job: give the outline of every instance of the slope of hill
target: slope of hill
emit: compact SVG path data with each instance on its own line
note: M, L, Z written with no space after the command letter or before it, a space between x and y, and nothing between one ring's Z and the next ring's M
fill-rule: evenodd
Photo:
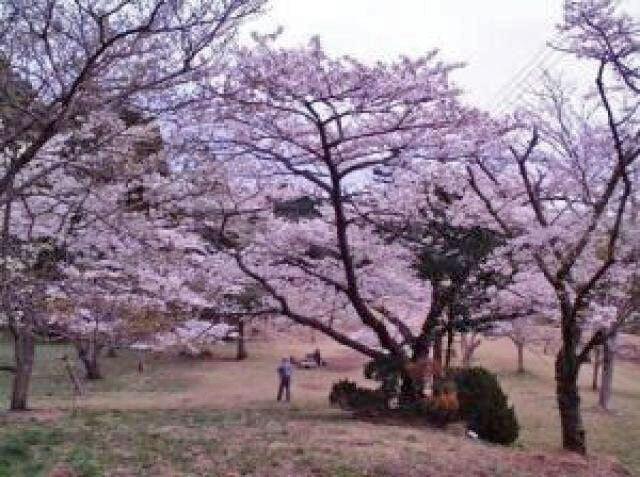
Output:
M0 476L49 475L55 467L58 477L87 475L136 476L141 475L174 476L186 475L321 476L615 476L640 474L640 383L637 379L638 365L621 362L616 370L614 413L603 413L595 408L596 396L588 389L590 368L584 368L583 406L591 455L585 459L558 451L559 428L553 388L553 358L535 350L526 354L527 375L515 375L515 352L508 340L488 341L478 350L478 362L496 370L515 407L523 430L514 448L489 445L465 438L463 427L452 426L445 431L358 421L339 411L328 408L327 396L331 383L343 377L362 380L363 358L322 339L315 343L295 337L281 338L270 342L248 342L250 358L243 362L233 361L235 345L221 345L219 355L205 361L145 355L145 374L137 374L137 355L122 351L117 359L104 358L105 380L87 384L86 395L74 401L60 357L74 352L65 346L40 346L33 384L33 411L23 414L8 414L0 416ZM294 401L292 405L275 403L275 366L281 356L301 356L319 346L330 365L319 370L297 370L294 379ZM0 399L6 399L9 376L0 374ZM8 361L9 348L0 342L0 362Z

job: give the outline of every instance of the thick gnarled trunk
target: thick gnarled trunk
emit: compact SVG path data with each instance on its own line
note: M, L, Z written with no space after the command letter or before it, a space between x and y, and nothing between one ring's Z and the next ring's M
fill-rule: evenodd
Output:
M17 327L12 334L14 343L15 371L13 377L10 410L17 411L28 410L28 398L35 354L35 339L33 333L29 327Z

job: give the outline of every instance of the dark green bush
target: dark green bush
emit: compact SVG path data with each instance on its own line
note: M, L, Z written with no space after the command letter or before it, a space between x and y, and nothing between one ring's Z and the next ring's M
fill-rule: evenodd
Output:
M397 415L403 418L413 421L422 421L426 423L437 424L439 425L440 420L436 409L432 401L425 399L421 400L400 402L396 412Z
M365 367L365 376L380 383L379 389L375 390L359 387L354 381L342 380L333 385L329 398L332 405L365 416L381 415L422 422L440 426L462 419L467 422L468 428L476 432L481 439L500 444L511 444L518 438L519 427L513 407L509 407L507 397L502 390L495 375L480 367L450 370L446 379L440 382L438 396L432 399L420 398L407 401L400 398L398 365L389 359L369 362ZM390 406L390 402L398 402L397 407Z
M469 422L469 428L478 433L479 438L495 443L505 445L511 444L517 439L519 432L519 425L513 407L486 402L478 406L478 413Z
M412 401L400 402L397 409L399 414L401 414L407 417L420 418L428 418L433 409L434 409L433 404L430 400L424 399Z
M331 405L339 407L342 409L363 413L373 413L385 411L388 408L386 394L379 390L373 390L359 387L356 383L348 380L342 380L334 383L329 398Z
M340 380L333 385L329 398L331 405L342 409L351 411L358 415L371 417L375 416L394 417L417 422L428 423L441 427L460 418L456 408L454 411L437 406L439 402L425 398L413 401L403 402L395 398L399 405L394 408L390 407L389 395L381 389L374 390L360 387L354 382L347 380Z
M348 404L350 398L353 394L357 392L358 387L356 383L348 380L344 379L333 384L329 397L330 404L335 407L346 408Z
M455 369L450 371L450 375L456 384L461 416L467 421L469 429L475 431L481 439L500 444L511 444L518 438L519 427L513 407L509 407L507 397L504 393L495 375L481 367L475 367L466 369Z
M506 402L506 397L502 391L496 376L492 373L481 367L474 367L472 368L455 368L449 371L449 375L455 383L458 394L459 405L462 416L467 419L471 418L477 411L477 407L480 402L488 400L496 400Z

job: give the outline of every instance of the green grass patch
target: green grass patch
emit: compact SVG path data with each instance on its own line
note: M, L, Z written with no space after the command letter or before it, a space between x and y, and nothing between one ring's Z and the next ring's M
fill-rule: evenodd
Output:
M325 461L325 456L315 454L292 441L286 429L288 421L297 417L301 412L258 410L231 412L198 410L200 411L88 412L84 411L74 416L69 414L52 423L35 423L24 429L22 423L7 421L0 431L0 477L31 477L44 476L57 466L65 466L71 469L80 477L99 477L107 474L106 470L117 468L135 475L153 475L160 469L170 469L178 475L206 475L214 469L228 469L243 475L269 475L272 469L275 475L282 464L305 467L312 464L318 476L357 476L364 475L333 459Z

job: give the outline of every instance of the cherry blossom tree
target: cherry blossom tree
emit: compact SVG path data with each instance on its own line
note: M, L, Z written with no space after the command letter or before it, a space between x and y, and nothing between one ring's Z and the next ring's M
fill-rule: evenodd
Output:
M277 312L298 323L322 332L338 342L374 359L391 357L402 363L426 358L436 328L444 325L433 318L441 312L429 311L431 286L415 274L415 253L398 240L390 240L378 229L383 217L407 213L415 201L410 190L404 198L398 185L392 198L388 187L381 187L376 178L407 168L406 181L410 181L412 167L419 162L447 162L464 157L477 147L481 132L470 133L484 118L478 111L464 108L457 99L458 91L447 78L454 67L438 60L435 51L414 61L406 58L387 64L365 65L352 58L329 58L316 38L303 48L281 49L274 46L274 38L257 38L256 47L242 49L225 83L208 85L216 98L208 110L194 111L190 118L201 137L207 137L217 160L234 160L237 181L231 192L239 209L250 208L257 227L250 241L226 248L242 272L262 288ZM414 384L409 375L404 376L407 394ZM220 234L229 242L233 242L222 223Z
M215 74L240 23L261 10L264 0L245 0L178 2L159 0L142 1L66 2L47 0L40 2L7 1L0 6L0 71L1 125L0 202L3 208L2 259L2 309L14 338L16 355L32 356L18 361L33 361L33 339L24 337L33 327L23 325L14 310L17 301L10 297L16 294L10 289L11 261L9 250L16 244L33 249L32 241L41 239L45 230L56 246L75 228L71 222L80 218L73 210L87 199L86 184L100 179L90 175L104 159L115 129L125 130L140 117L165 114L195 99L199 91L191 85L204 74ZM15 377L23 383L20 399L12 401L12 409L26 409L29 367L17 365ZM65 178L66 192L80 194L53 198L47 187L54 183L53 176L57 173ZM125 183L134 197L142 185ZM65 216L65 220L57 222L48 216ZM128 119L117 113L128 111Z
M598 285L612 276L624 282L630 277L623 258L631 251L621 236L635 232L629 229L630 204L635 193L633 185L640 148L638 132L638 79L638 22L617 10L611 1L572 2L568 8L565 25L560 26L567 40L561 48L596 65L595 92L581 101L585 108L570 107L570 94L551 95L550 107L544 106L531 117L518 118L532 125L533 133L524 139L521 129L513 131L504 147L509 156L503 156L497 143L468 168L469 183L487 216L535 266L529 286L551 294L550 309L555 310L561 328L562 344L556 360L557 395L561 421L563 448L582 453L586 451L585 433L581 417L577 383L578 373L594 346L601 344L617 325L605 333L597 332L581 343L582 332L588 322Z
M3 27L1 33L3 128L2 147L5 162L0 183L0 192L6 200L8 188L20 189L27 186L50 169L32 170L31 177L18 177L52 138L97 113L129 104L140 110L171 110L181 103L193 99L188 85L204 73L210 74L241 21L259 11L263 2L259 0L172 2L154 0L142 2L126 1L101 2L99 6L89 2L58 2L51 0L28 5L18 1L4 2L0 11Z
M34 244L37 260L46 252L53 255L55 274L49 273L46 280L37 274L42 292L40 302L41 318L33 332L48 334L51 329L75 343L89 379L101 378L98 360L100 350L117 336L139 336L141 332L139 317L147 318L146 333L152 334L182 318L190 305L207 303L205 294L194 292L199 262L194 255L205 253L195 247L176 222L179 210L195 194L202 195L201 185L190 173L172 174L167 165L170 152L153 122L141 121L125 123L120 114L86 122L81 129L55 138L44 152L40 162L56 161L62 156L77 155L77 160L53 169L45 178L16 194L12 206L11 234L26 244ZM131 193L131 183L144 185L141 194ZM138 310L153 310L152 314L141 315ZM23 267L22 274L26 276L31 268ZM21 320L15 320L16 326L22 326ZM166 319L171 310L173 320Z

